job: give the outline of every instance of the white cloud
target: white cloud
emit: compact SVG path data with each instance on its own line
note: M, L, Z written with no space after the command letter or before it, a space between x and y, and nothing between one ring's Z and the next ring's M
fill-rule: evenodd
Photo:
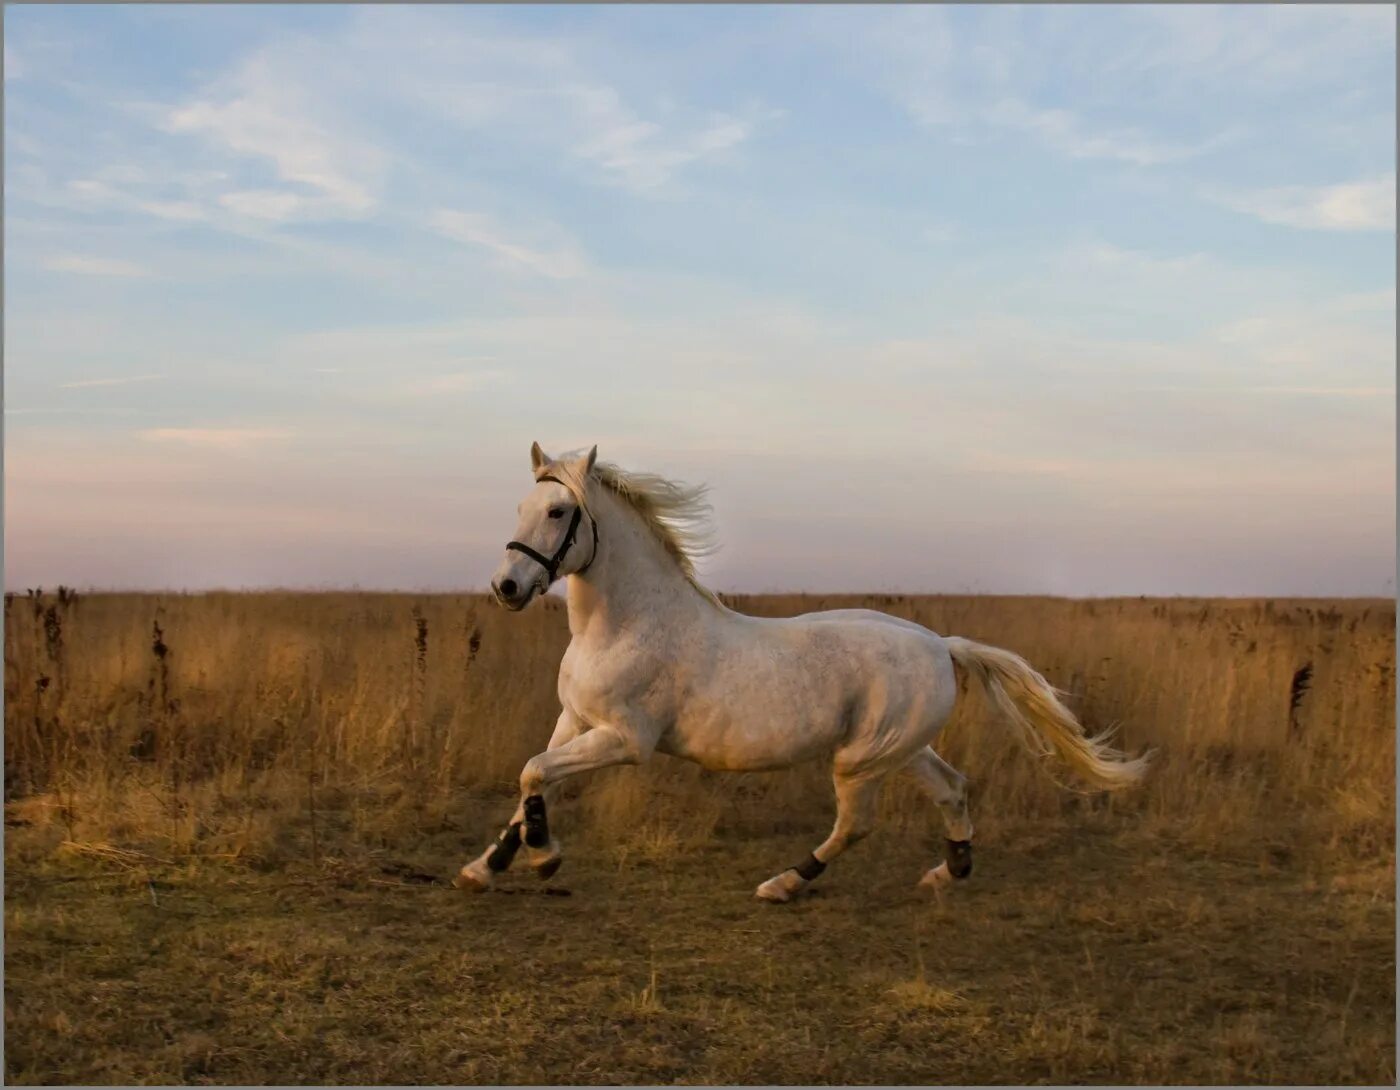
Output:
M1326 80L1394 46L1394 14L1389 5L1371 4L1279 5L1269 9L1267 17L1245 5L1183 5L1157 4L1134 8L1138 30L1129 41L1123 41L1109 68L1183 80L1180 93L1191 94L1219 79L1238 87L1277 86L1281 83L1300 85Z
M704 124L689 132L668 133L658 123L643 120L625 105L616 91L606 86L574 86L566 93L577 112L583 132L574 147L575 153L599 166L614 183L642 194L668 184L682 167L729 150L749 139L758 123L782 116L780 111L766 110L756 117L746 119L722 113L712 114Z
M1246 395L1261 394L1266 395L1365 398L1380 397L1393 398L1396 392L1394 387L1365 386L1274 386L1266 385L1244 386L1229 386L1207 385L1191 386L1168 385L1147 388L1147 392L1182 392L1205 393L1212 395Z
M154 187L144 178L124 177L117 180L118 184L104 177L71 179L64 188L81 206L89 208L99 207L142 213L158 218L172 221L193 222L208 219L208 212L198 201L190 199L156 199L144 194ZM175 179L177 183L192 189L192 179Z
M43 267L51 271L68 272L84 275L126 278L143 277L149 275L144 267L129 261L78 254L53 255L43 260Z
M494 327L501 319L489 321L463 320L441 323L343 326L290 335L271 348L269 354L282 368L343 377L326 384L338 394L354 399L368 392L375 396L406 393L409 386L420 392L429 391L433 382L441 379L444 386L464 388L470 380L457 377L469 372L484 381L497 376L498 356L483 350L484 346L499 339ZM411 360L411 368L396 365Z
M117 195L115 190L105 182L95 179L74 179L67 183L68 190L77 196L96 201L109 201Z
M310 218L356 218L371 212L377 203L374 191L382 172L384 156L376 146L354 135L349 125L333 117L336 107L332 94L319 93L315 85L306 86L299 65L315 59L300 54L296 43L253 55L240 69L192 102L167 112L163 126L172 133L198 133L232 154L269 162L281 180L305 187L306 192L294 207L284 199L275 203L264 193L230 194L234 209L263 218L281 218L294 212Z
M1396 289L1392 287L1369 291L1352 293L1339 297L1332 302L1333 309L1338 312L1345 313L1369 312L1374 311L1394 312L1396 305Z
M235 449L244 449L288 438L292 433L285 430L231 427L211 428L163 428L145 429L137 433L138 437L146 441L230 450Z
M402 387L402 392L411 396L433 396L456 393L473 392L487 385L500 374L492 370L462 371L437 375L411 382Z
M1356 307L1353 295L1337 299L1307 303L1300 301L1293 306L1229 321L1216 328L1210 338L1225 359L1252 360L1260 373L1254 376L1263 385L1309 388L1376 387L1395 377L1395 313L1393 299L1389 306Z
M1191 158L1219 145L1228 137L1223 133L1193 145L1173 143L1154 138L1135 128L1095 129L1072 111L1056 108L1036 108L1010 98L982 111L981 116L988 123L1026 132L1054 151L1076 159L1101 159L1121 161L1140 166L1155 166Z
M561 166L583 161L599 181L648 195L664 189L692 164L721 157L752 137L758 126L782 114L753 106L741 112L661 107L648 117L601 76L585 42L500 32L481 18L465 33L460 20L401 8L391 14L358 11L348 30L335 40L289 38L260 50L193 100L166 112L162 125L170 132L200 134L232 154L267 163L290 189L249 188L224 194L219 201L226 209L261 220L364 218L381 208L390 163L398 176L424 178L432 171L422 162L390 155L398 134L378 130L364 118L407 109L424 118L447 120L454 130L485 131L510 144L543 149ZM368 85L353 75L369 71L394 73L394 79Z
M236 213L254 218L279 222L293 219L308 204L305 198L289 191L269 190L243 190L223 194L219 199L220 205Z
M1065 89L1060 103L1045 94L1046 55L1068 56L1067 65L1089 71L1107 69L1126 35L1115 33L1111 45L1096 40L1093 50L1084 45L1094 29L1066 12L1041 13L1006 7L970 12L955 24L945 9L913 7L890 10L887 14L834 12L819 24L818 36L841 51L843 63L854 62L890 99L922 126L947 130L957 142L972 142L1003 132L1021 133L1054 153L1076 159L1117 161L1139 166L1161 166L1197 156L1232 138L1228 131L1185 139L1170 139L1136 125L1105 123L1091 115L1101 112L1122 117L1122 102L1102 103L1092 95Z
M1282 304L1313 298L1324 283L1317 277L1300 277L1291 270L1259 261L1246 266L1202 250L1133 249L1089 237L1067 245L1025 249L1018 255L1014 271L999 258L970 256L962 265L963 276L992 285L999 310L1021 310L1042 328L1091 330L1110 337L1140 338L1154 335L1171 342L1200 332L1259 307L1261 300ZM974 313L982 308L973 302Z
M1214 264L1206 254L1198 253L1166 257L1157 257L1144 252L1116 246L1108 243L1097 243L1079 247L1070 247L1063 256L1070 261L1079 260L1088 265L1107 270L1129 270L1135 273L1149 274L1162 273L1172 275L1203 272L1211 269Z
M1219 203L1268 223L1305 229L1350 231L1395 230L1396 176L1392 173L1378 178L1318 187L1297 186L1277 187L1246 193L1223 194L1216 197Z
M507 237L502 229L484 214L439 209L430 219L430 225L437 231L450 239L481 247L492 253L508 267L555 279L571 279L582 275L586 270L586 262L574 247L568 245L549 250L535 249Z
M129 408L104 406L100 407L78 407L66 406L59 408L14 408L6 407L4 411L5 415L36 416L125 416L140 415L140 410Z
M492 201L486 187L457 156L451 169L440 164L421 139L459 153L465 131L477 156L507 146L507 156L526 152L536 175L557 171L652 196L663 195L695 165L729 155L780 113L750 102L738 110L722 102L689 107L647 88L622 90L611 85L611 68L591 40L503 30L487 17L465 19L406 9L380 13L361 8L341 33L317 37L290 35L242 55L209 81L162 104L124 104L113 124L137 124L121 132L121 162L105 163L49 145L45 157L82 167L50 168L23 186L27 197L51 207L107 209L179 224L201 223L281 248L315 243L281 229L289 223L412 218L411 208ZM506 229L482 222L466 225L470 243L490 249L507 266L556 280L577 277L586 266L576 246L519 234L506 220ZM393 80L365 82L365 72L393 72ZM198 156L200 169L189 169L189 155ZM100 157L109 146L99 142L92 147Z
M157 218L181 221L199 221L209 218L206 210L196 203L188 200L173 200L169 201L137 201L135 207Z
M63 389L115 386L153 381L163 378L161 373L131 376L81 380L60 384L58 388Z
M609 77L617 58L593 56L596 45L584 39L504 31L483 17L464 32L460 20L444 18L435 11L401 8L381 11L363 7L344 46L365 59L363 66L396 72L394 83L375 92L391 95L420 115L447 120L454 131L483 132L510 144L542 150L555 166L567 169L584 163L590 179L647 195L658 195L696 163L718 159L753 138L759 127L782 116L782 112L751 103L740 109L688 107L660 96L621 91Z
M918 123L968 144L1013 131L1062 156L1158 168L1178 164L1221 149L1249 148L1256 161L1276 156L1281 142L1310 145L1316 155L1369 160L1393 138L1394 36L1394 13L1385 7L1149 5L1106 7L988 5L980 8L904 6L859 11L829 8L805 21L802 32L831 51L833 64L853 68Z

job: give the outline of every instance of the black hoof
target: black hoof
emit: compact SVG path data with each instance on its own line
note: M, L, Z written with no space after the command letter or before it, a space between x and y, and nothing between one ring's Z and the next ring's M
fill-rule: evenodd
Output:
M954 878L961 879L971 874L973 865L972 854L972 846L970 841L957 841L949 839L946 843L946 853L945 857L949 872Z
M558 871L562 865L563 861L562 855L554 857L536 868L536 872L540 878L546 880L553 877Z

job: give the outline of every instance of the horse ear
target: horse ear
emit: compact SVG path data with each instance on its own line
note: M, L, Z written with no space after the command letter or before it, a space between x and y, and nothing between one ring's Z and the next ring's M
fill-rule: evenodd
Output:
M592 470L596 462L597 456L597 445L595 444L590 450L585 459L583 474L585 477Z
M533 442L531 449L531 465L532 471L537 471L543 466L547 464L550 460L541 447L538 442Z

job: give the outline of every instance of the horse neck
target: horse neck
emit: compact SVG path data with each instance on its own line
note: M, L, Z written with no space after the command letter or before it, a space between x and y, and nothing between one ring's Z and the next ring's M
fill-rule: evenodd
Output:
M584 573L568 576L568 612L571 632L576 636L586 633L613 636L620 630L663 623L670 627L687 615L689 608L705 600L633 509L607 492L602 492L591 501L598 531L598 545L593 559Z

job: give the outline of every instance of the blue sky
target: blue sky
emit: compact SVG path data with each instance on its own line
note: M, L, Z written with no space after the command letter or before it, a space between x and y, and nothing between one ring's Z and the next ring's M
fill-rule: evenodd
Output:
M48 5L5 9L5 532L7 585L483 587L513 527L533 439L552 452L598 442L602 458L711 484L722 550L702 571L720 589L966 591L1077 594L1393 594L1395 540L1395 36L1393 7L244 7Z

